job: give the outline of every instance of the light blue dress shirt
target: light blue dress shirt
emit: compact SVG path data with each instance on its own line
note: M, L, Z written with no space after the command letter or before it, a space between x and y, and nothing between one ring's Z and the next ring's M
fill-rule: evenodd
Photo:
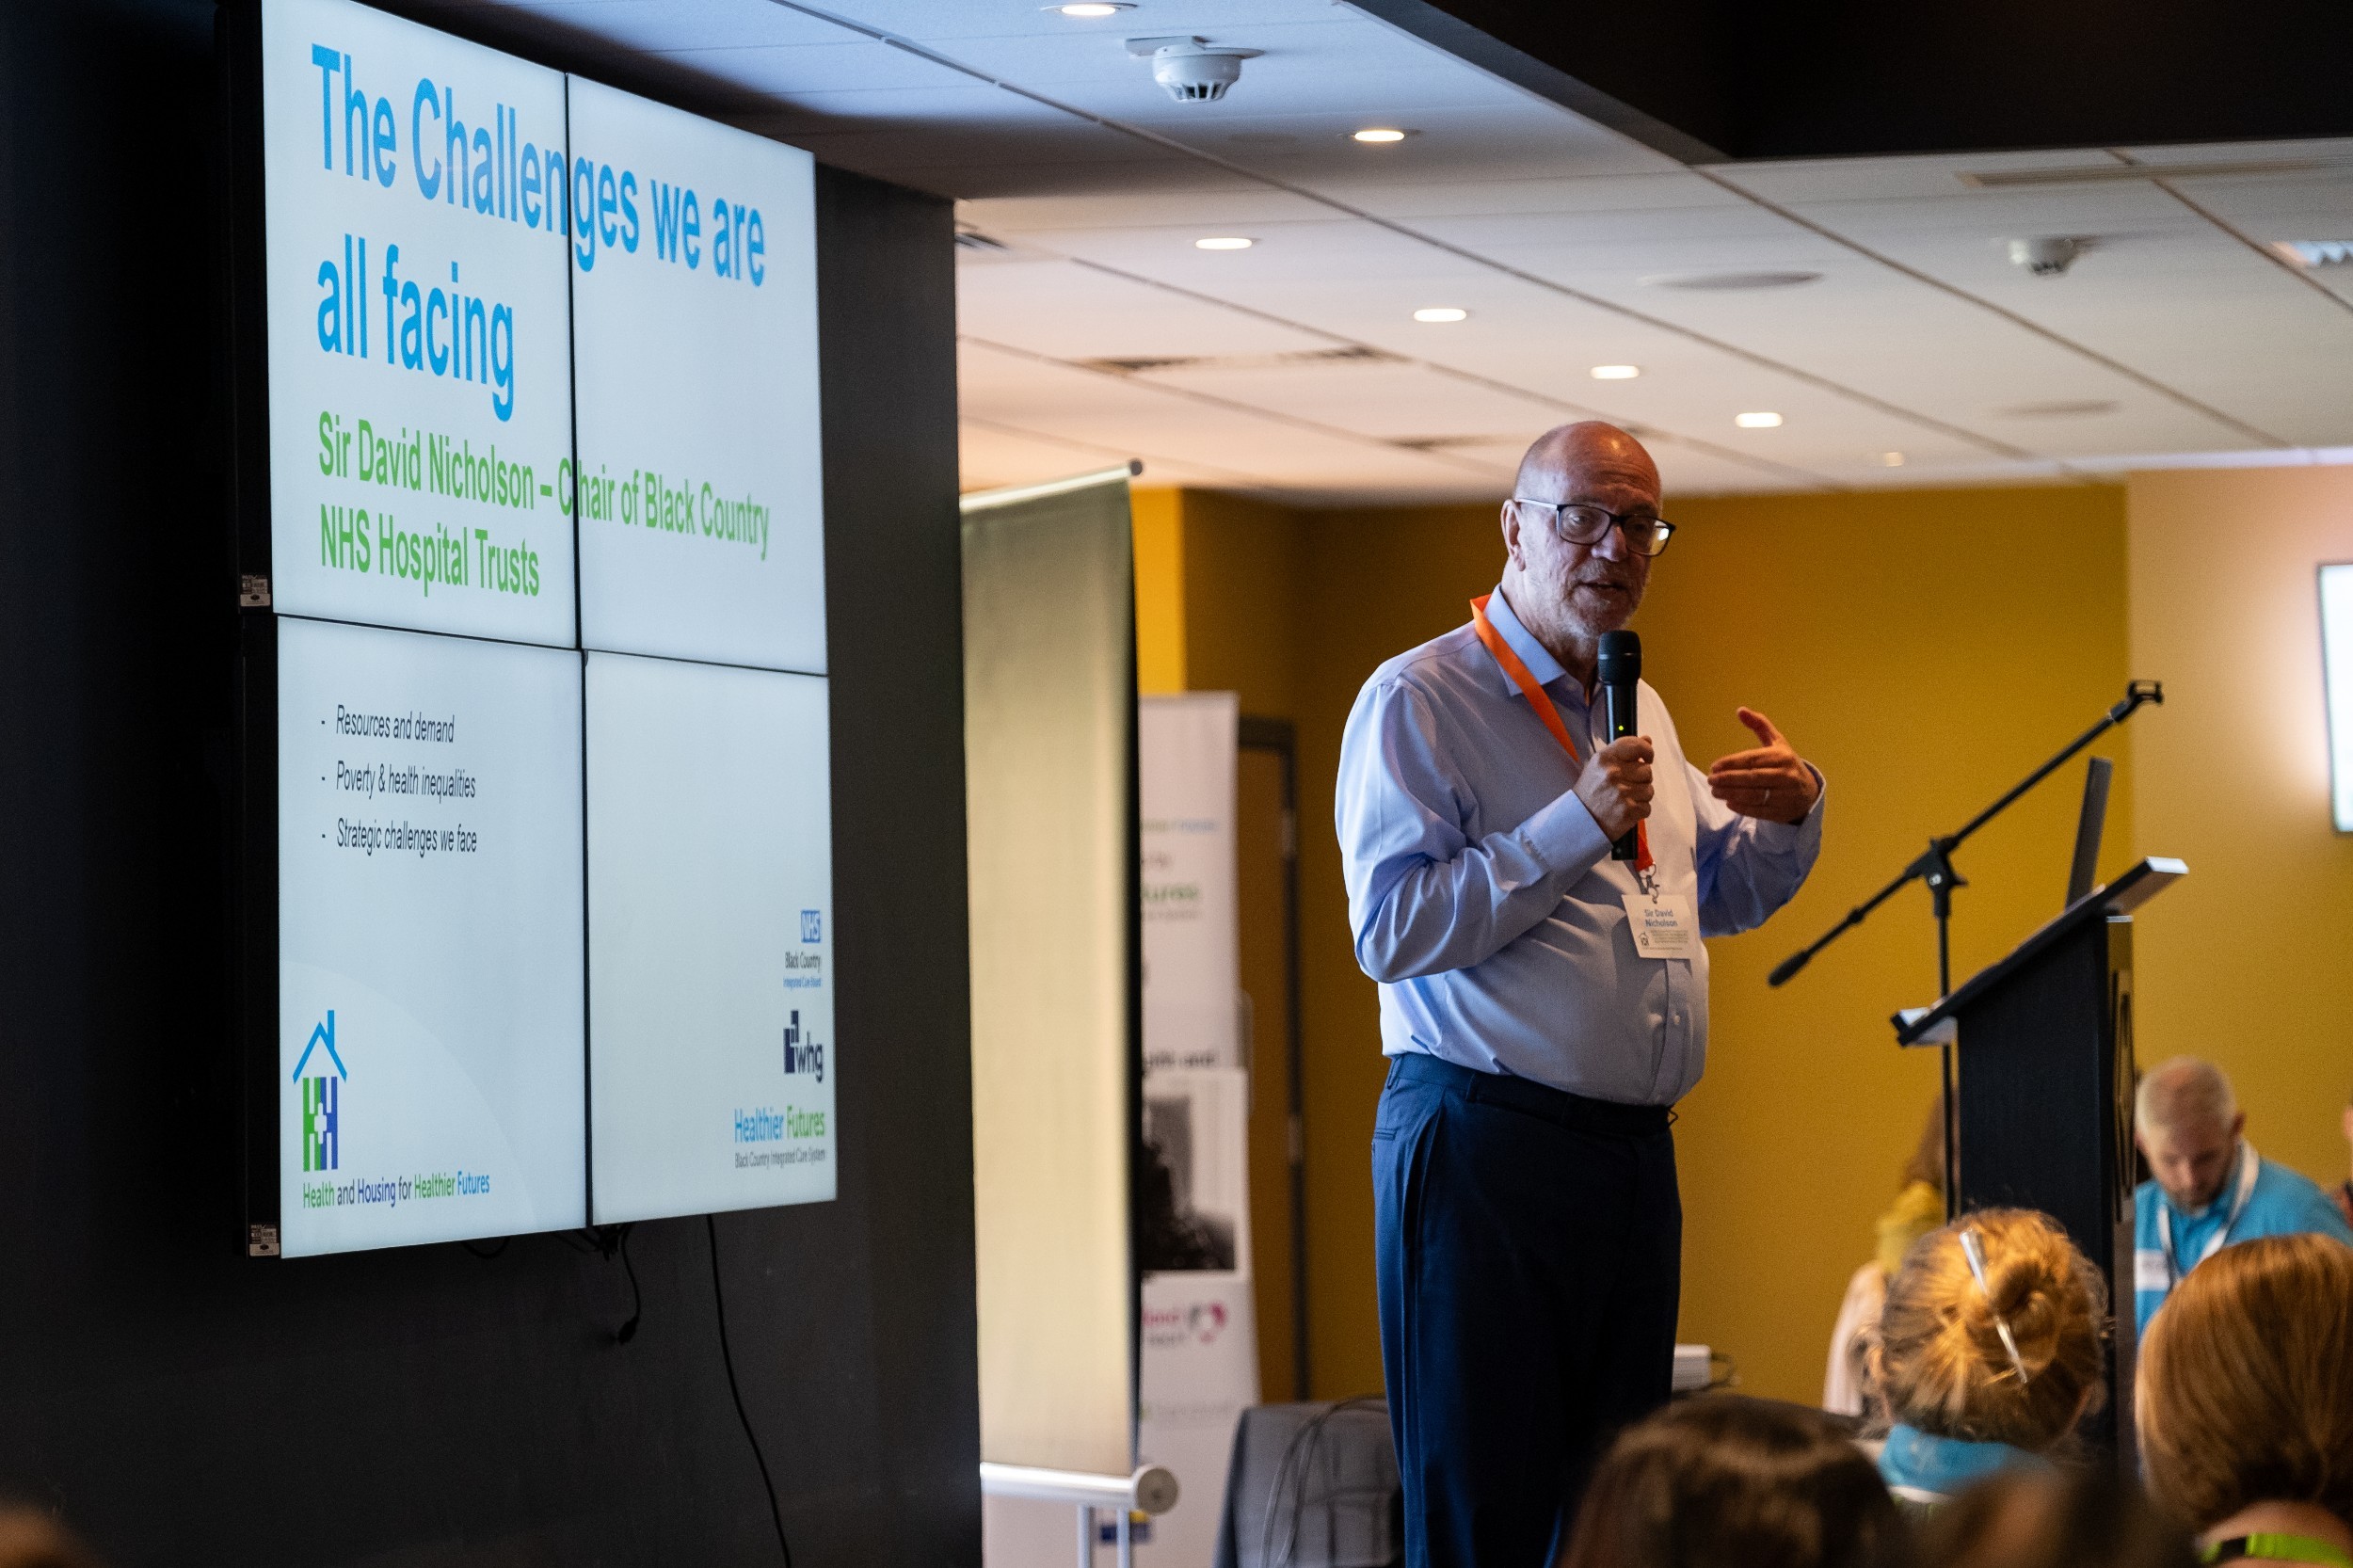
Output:
M1384 664L1361 689L1344 732L1335 808L1357 961L1378 984L1384 1052L1420 1052L1475 1070L1518 1076L1596 1099L1671 1105L1696 1085L1705 1062L1707 957L1652 959L1636 954L1622 897L1641 890L1631 863L1610 860L1609 840L1573 790L1576 768L1468 624ZM1647 831L1662 892L1692 897L1705 936L1754 928L1796 893L1819 852L1822 801L1795 827L1737 815L1711 795L1705 775L1687 761L1664 703L1646 682L1638 695L1638 723L1656 746L1656 795ZM1519 621L1498 590L1488 602L1489 620L1545 689L1587 758L1602 743L1605 714Z

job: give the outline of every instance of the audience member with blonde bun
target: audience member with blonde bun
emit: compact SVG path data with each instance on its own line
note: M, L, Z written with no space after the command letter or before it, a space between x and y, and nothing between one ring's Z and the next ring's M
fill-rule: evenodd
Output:
M1880 1459L1881 1472L1897 1497L1913 1504L1933 1505L1974 1481L2007 1468L2041 1465L2101 1397L2105 1304L2101 1276L2055 1222L2037 1211L1990 1208L1933 1231L1915 1242L1889 1288L1870 1365L1878 1392L1893 1423Z
M2222 1249L2181 1280L2152 1322L2137 1370L2137 1419L2144 1469L2154 1502L2201 1536L2205 1562L2249 1560L2353 1568L2353 1250L2323 1235L2306 1234L2252 1240Z

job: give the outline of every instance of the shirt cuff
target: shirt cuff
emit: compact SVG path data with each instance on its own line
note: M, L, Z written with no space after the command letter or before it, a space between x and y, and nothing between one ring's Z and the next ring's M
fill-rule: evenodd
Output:
M1514 833L1531 856L1547 873L1562 879L1564 886L1580 878L1609 853L1610 842L1587 807L1573 790L1565 792L1521 824Z
M1809 762L1807 766L1818 785L1817 797L1805 817L1796 824L1784 824L1760 818L1753 819L1758 842L1769 851L1785 852L1794 849L1810 856L1818 848L1821 835L1821 824L1827 798L1827 782L1820 771Z

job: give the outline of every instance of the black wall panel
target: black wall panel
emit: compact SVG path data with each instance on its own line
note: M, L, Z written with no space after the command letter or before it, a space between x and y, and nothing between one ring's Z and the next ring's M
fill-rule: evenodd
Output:
M455 1245L273 1263L242 1256L228 866L234 594L222 397L213 8L203 0L61 0L0 6L0 1490L59 1511L118 1565L758 1564L777 1559L765 1497L722 1371L707 1230L699 1219L640 1224L628 1244L643 1290L643 1329L616 1344L632 1296L621 1264L556 1237L519 1238L489 1257ZM841 1196L834 1204L722 1216L715 1225L735 1359L801 1564L975 1563L979 1557L950 210L943 201L821 168L821 289L834 700Z

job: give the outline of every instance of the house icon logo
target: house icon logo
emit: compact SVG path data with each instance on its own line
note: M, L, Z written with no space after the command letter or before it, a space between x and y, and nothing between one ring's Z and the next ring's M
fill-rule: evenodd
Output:
M348 1075L337 1050L335 1012L328 1008L322 1022L315 1024L292 1076L302 1087L301 1149L304 1173L338 1170L340 1159L340 1085ZM317 1074L306 1079L303 1074L322 1046L327 1056ZM333 1076L328 1076L326 1069L331 1064Z

